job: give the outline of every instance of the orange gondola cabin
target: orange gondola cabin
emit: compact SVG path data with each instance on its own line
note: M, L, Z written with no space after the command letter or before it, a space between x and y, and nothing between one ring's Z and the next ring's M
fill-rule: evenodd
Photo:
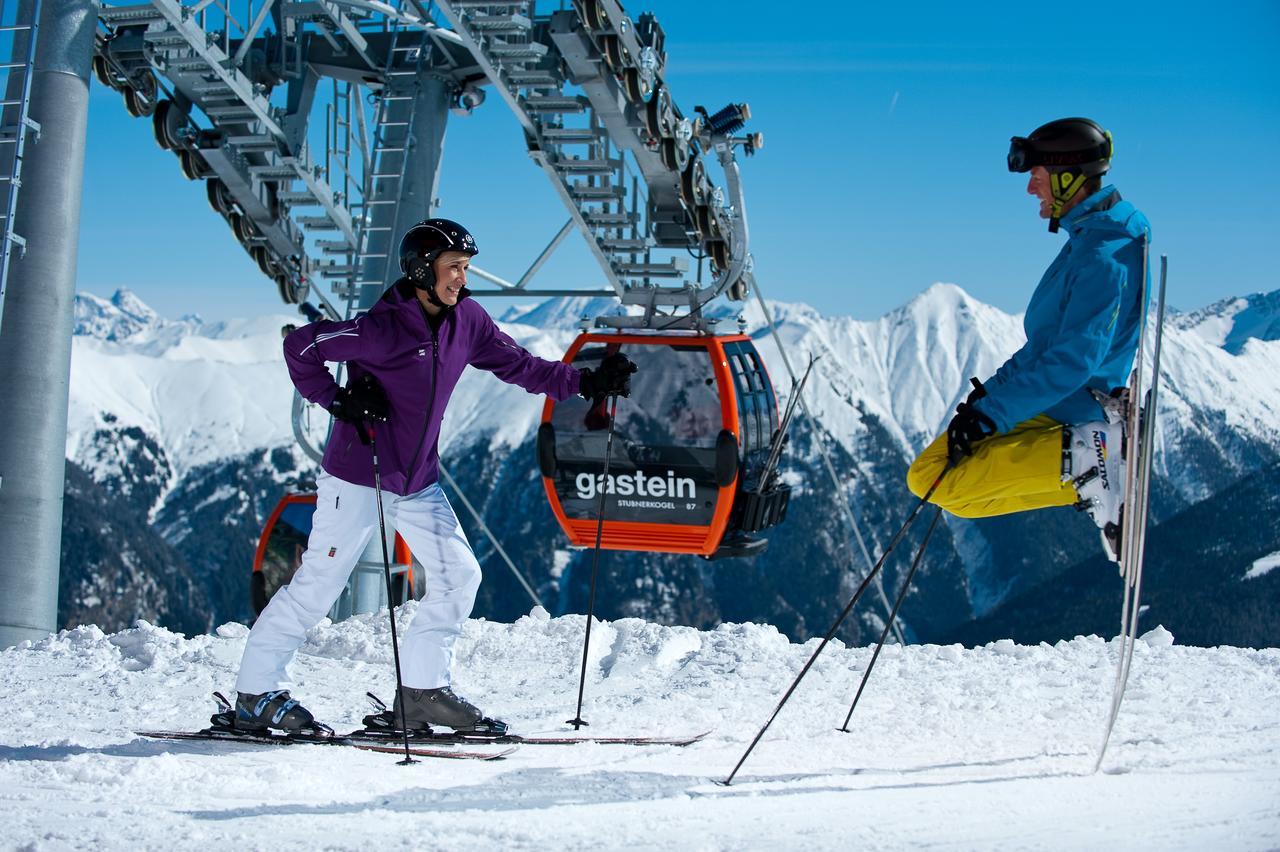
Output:
M693 554L710 558L757 555L768 543L751 535L784 520L790 493L786 484L760 482L779 424L777 401L766 369L749 336L627 331L583 333L562 359L576 367L597 368L604 357L619 351L637 365L629 397L618 401L607 479L604 470L609 422L607 400L593 404L577 397L545 405L537 443L539 465L552 510L573 546L594 546L602 495L604 504L601 546L608 549Z

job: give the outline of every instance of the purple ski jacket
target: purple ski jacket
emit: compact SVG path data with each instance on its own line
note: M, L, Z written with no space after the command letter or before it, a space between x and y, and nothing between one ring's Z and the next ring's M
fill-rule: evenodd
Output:
M431 329L411 283L403 279L392 286L368 312L345 322L320 321L298 328L284 339L284 355L291 378L302 397L327 409L339 388L325 362L347 362L351 380L369 372L378 380L387 394L390 413L386 424L375 424L382 489L401 495L412 494L436 482L439 470L438 441L443 415L451 395L466 366L471 365L536 394L547 394L559 402L579 392L579 371L567 364L534 357L500 329L464 288L457 304L448 310L438 330ZM371 447L363 445L353 425L336 419L321 463L325 471L347 482L373 487L374 480Z

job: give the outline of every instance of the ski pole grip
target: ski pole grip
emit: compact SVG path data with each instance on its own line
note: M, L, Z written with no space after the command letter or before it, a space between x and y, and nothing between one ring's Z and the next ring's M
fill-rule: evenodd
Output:
M980 380L972 376L970 380L974 388L974 389L969 398L970 402L980 399L987 396L987 393L983 384Z

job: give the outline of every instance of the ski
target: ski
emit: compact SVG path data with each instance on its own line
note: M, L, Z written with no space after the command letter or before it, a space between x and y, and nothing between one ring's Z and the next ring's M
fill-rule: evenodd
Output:
M454 744L570 745L583 744L684 747L700 741L710 734L709 730L695 735L678 737L632 736L527 736L509 733L505 722L485 718L479 723L489 730L453 731L437 731L428 727L411 730L408 736L409 743ZM364 728L342 735L354 741L384 743L404 741L404 734L396 725L395 713L376 694L367 691L366 696L376 711L363 719Z
M1142 331L1129 389L1127 419L1128 440L1134 452L1127 459L1124 511L1120 555L1120 574L1124 583L1121 612L1121 643L1107 723L1095 766L1095 773L1101 766L1125 692L1138 632L1138 623L1149 501L1149 489L1157 414L1162 336L1164 323L1167 274L1167 256L1162 256L1153 340L1150 387L1142 393L1142 365L1146 327Z
M605 745L650 746L684 747L700 741L710 734L709 730L695 735L678 737L642 736L527 736L516 734L491 735L461 732L410 731L409 743L452 744L564 745L592 744ZM400 741L401 733L394 729L367 728L343 734L343 738L362 743L391 743Z
M346 737L297 737L280 734L261 734L232 731L216 727L211 727L196 731L135 731L136 735L154 739L188 741L192 740L278 746L308 744L349 747L365 751L393 754L405 754L405 748L401 745L395 745L389 740L382 744L356 741ZM491 760L502 759L517 750L513 747L494 752L477 752L449 749L411 748L407 751L412 757L454 759Z

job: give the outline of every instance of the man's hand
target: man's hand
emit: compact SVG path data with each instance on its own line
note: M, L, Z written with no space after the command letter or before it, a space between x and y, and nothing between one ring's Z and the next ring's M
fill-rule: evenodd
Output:
M610 396L630 397L630 376L638 370L637 366L621 353L614 353L604 358L599 368L595 370L587 368L580 370L580 386L579 395L589 401L595 401Z
M364 374L348 387L340 388L328 410L335 419L354 424L359 424L365 421L385 422L389 414L389 403L383 388L371 374Z
M964 457L973 454L973 445L996 432L996 427L993 420L976 409L968 401L959 405L947 429L948 457L952 464L956 464Z

